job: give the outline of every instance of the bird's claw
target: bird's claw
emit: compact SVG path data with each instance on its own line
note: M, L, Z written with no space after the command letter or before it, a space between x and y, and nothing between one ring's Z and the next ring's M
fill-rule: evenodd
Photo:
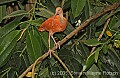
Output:
M53 50L49 49L48 51L50 55L50 59L51 57L51 52L55 52Z
M57 46L60 50L60 42L59 40L56 44L55 42L55 46L57 49Z

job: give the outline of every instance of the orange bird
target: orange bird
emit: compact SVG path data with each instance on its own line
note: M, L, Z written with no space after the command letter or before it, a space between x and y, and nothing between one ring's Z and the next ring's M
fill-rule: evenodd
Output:
M59 47L60 50L60 47L59 42L57 43L54 38L53 35L53 34L57 32L61 32L65 30L67 25L67 20L64 16L63 18L63 11L61 7L57 7L56 10L55 14L53 14L55 15L51 17L46 20L42 23L38 29L38 31L45 32L43 31L48 31L49 33L48 43L49 47L50 56L51 56L51 52L52 50L50 48L50 36L52 38L55 44L56 48Z

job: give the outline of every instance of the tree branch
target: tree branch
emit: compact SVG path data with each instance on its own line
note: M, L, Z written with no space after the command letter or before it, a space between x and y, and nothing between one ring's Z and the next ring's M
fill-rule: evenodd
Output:
M81 24L81 25L74 30L63 39L61 40L60 45L64 44L64 43L72 37L77 33L78 33L78 31L82 30L84 28L92 21L96 19L107 12L108 12L115 9L120 6L120 1L116 3L115 3L112 5L104 9L98 13L99 14L94 15ZM33 65L33 64L27 68L19 77L20 78L22 78L32 69ZM37 64L38 64L49 55L49 52L46 53L37 59L38 60ZM52 50L55 50L59 47L55 48L57 47L53 47ZM52 55L54 53L53 51Z
M99 42L102 37L110 21L110 18L108 18L104 26L103 30L99 36L98 40ZM95 47L94 46L91 50L90 54L97 48Z
M63 61L62 63L62 61L53 51L52 54L62 65L66 71L67 71L71 78L74 78L69 70L64 63Z

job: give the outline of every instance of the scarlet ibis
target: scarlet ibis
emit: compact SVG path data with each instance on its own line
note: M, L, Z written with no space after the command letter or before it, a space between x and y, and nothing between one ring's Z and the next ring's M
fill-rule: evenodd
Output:
M55 14L54 15L43 22L38 29L38 31L45 32L43 31L48 31L49 32L49 36L48 40L49 50L48 51L50 52L50 56L51 56L51 52L52 50L50 48L50 36L52 38L57 49L58 46L60 50L60 47L59 42L57 43L54 38L53 35L53 34L57 32L61 32L65 30L67 25L67 20L64 16L63 18L63 11L61 7L57 7L56 10Z

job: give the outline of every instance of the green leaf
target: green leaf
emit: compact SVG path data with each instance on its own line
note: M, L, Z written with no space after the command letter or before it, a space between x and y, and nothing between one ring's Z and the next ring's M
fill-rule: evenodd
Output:
M3 18L4 19L8 18L13 17L24 15L29 14L24 10L19 10L15 11L8 15Z
M89 46L97 46L103 44L101 42L95 39L89 39L82 42L85 42L83 43Z
M78 52L76 50L76 54L75 52L73 52L67 48L62 48L59 53L58 55L59 55L62 60L64 60L64 62L68 67L69 69L70 67L70 70L78 71L78 69L83 65L81 65L84 60L83 61L82 55ZM73 67L76 66L76 68ZM73 55L74 55L74 56L73 57ZM79 66L80 66L80 67L79 68Z
M106 45L105 44L102 50L103 53L106 54L107 54L108 50L108 46Z
M48 3L51 1L51 4L54 4L54 6L58 6L60 3L60 1L58 0L50 0ZM52 7L52 9L53 9L53 8Z
M67 9L71 6L71 2L68 0L68 2L67 0L63 6L63 9Z
M61 49L59 54L61 58L67 57L68 59L68 57L72 58L73 56L71 50L68 50L67 48L63 48Z
M20 31L16 30L11 32L7 35L5 36L7 37L5 37L0 45L0 60L1 58L0 63L0 67L4 65L7 61L9 57L11 54L11 52L15 45L17 41L18 37L18 35Z
M106 57L109 57L106 59L110 61L108 63L112 66L113 64L116 68L117 66L118 71L120 71L120 65L119 67L120 63L120 61L119 63L120 59L119 50L118 52L112 47L110 48L109 49L108 55L110 55Z
M112 51L112 54L113 52L116 56L113 58L119 58L120 61L120 56L118 52L117 54L117 50L116 52L115 48L111 47L108 48ZM115 41L117 40L114 41L120 45L120 41L119 40Z
M50 61L51 66L54 66L56 64L56 59L54 59L54 57L51 57L49 61ZM57 53L57 52L56 52ZM58 55L58 54L57 55Z
M118 30L119 30L120 24L120 20L118 21L117 21L111 29Z
M39 33L43 43L48 50L48 34L49 36L48 32L41 32ZM50 38L50 47L51 49L54 45L54 43L51 37Z
M8 3L15 2L18 0L3 0L5 1L0 1L0 5L4 5Z
M94 63L95 61L97 63L98 58L99 54L99 52L103 46L102 47L98 47L95 51L90 54L86 61L86 66L87 66L85 70L88 70L90 67L91 69L91 67Z
M46 32L41 32L39 33L45 46L48 48L48 33Z
M5 25L4 27L0 28L0 37L2 37L6 35L17 27L20 22L20 21L22 17L17 17L19 18L16 18L11 22Z
M95 61L97 64L97 62L99 55L99 51L102 49L99 47L94 51L95 53Z
M118 0L107 0L108 2L113 3L120 1Z
M4 73L4 74L9 72L11 70L10 66L9 68L7 68L1 71L0 74ZM0 75L0 77L1 77L1 76Z
M52 12L55 12L55 6L52 1L53 0L47 0L45 4L46 8Z
M6 5L2 5L4 6L0 6L0 21L1 23L3 18L6 14Z
M33 63L36 59L42 55L42 44L41 46L42 41L40 44L39 39L41 42L41 38L39 38L39 36L37 32L38 31L32 30L27 30L27 36L26 40L27 44L27 51L29 55L30 62Z
M8 74L9 71L10 73L11 67L8 67L10 68L6 68L4 71L3 69L1 73L0 71L1 76L0 74L0 78L7 78L4 76Z
M85 5L86 1L87 0L71 0L71 7L74 18L78 16L83 9Z
M94 59L95 55L95 52L94 52L90 54L86 61L86 69L83 70L86 71L90 68L91 68L92 64L93 66L94 61L95 57Z
M115 13L120 12L120 7L118 7L115 11Z
M108 15L109 14L106 14L102 16L96 24L98 26L100 26L106 22Z
M86 73L89 73L85 75L88 77L86 78L100 78L101 73L98 67L94 64L92 66Z
M89 54L89 50L85 44L81 43L78 43L80 44L76 46L78 46L77 49L80 50L81 54L83 58L87 58Z
M91 12L90 9L91 9L89 0L86 1L85 10L85 17L88 18L91 16Z
M45 78L49 77L49 73L48 68L46 68L42 69L39 73L39 76L43 78ZM51 72L50 73L51 75Z
M36 15L42 16L48 18L52 16L53 14L54 16L54 13L44 8L39 8L40 12L36 13Z
M66 30L63 32L67 35L74 30L74 28L68 21L68 24Z
M43 19L41 18L34 20L27 21L29 22L29 24L36 26L40 26L40 25L43 21Z
M76 60L79 62L79 60L78 59L76 59L78 57L79 59L80 57L79 54L76 54L76 55L78 55L78 56L76 56L75 58L73 57L72 52L71 50L68 50L67 48L62 48L62 49L61 48L59 54L58 54L60 56L60 58L65 58L66 59L72 58ZM75 53L74 54L75 54ZM79 57L78 56L79 56Z
M115 16L113 16L110 21L109 25L107 25L111 28L114 26L117 21L119 21L119 18Z

